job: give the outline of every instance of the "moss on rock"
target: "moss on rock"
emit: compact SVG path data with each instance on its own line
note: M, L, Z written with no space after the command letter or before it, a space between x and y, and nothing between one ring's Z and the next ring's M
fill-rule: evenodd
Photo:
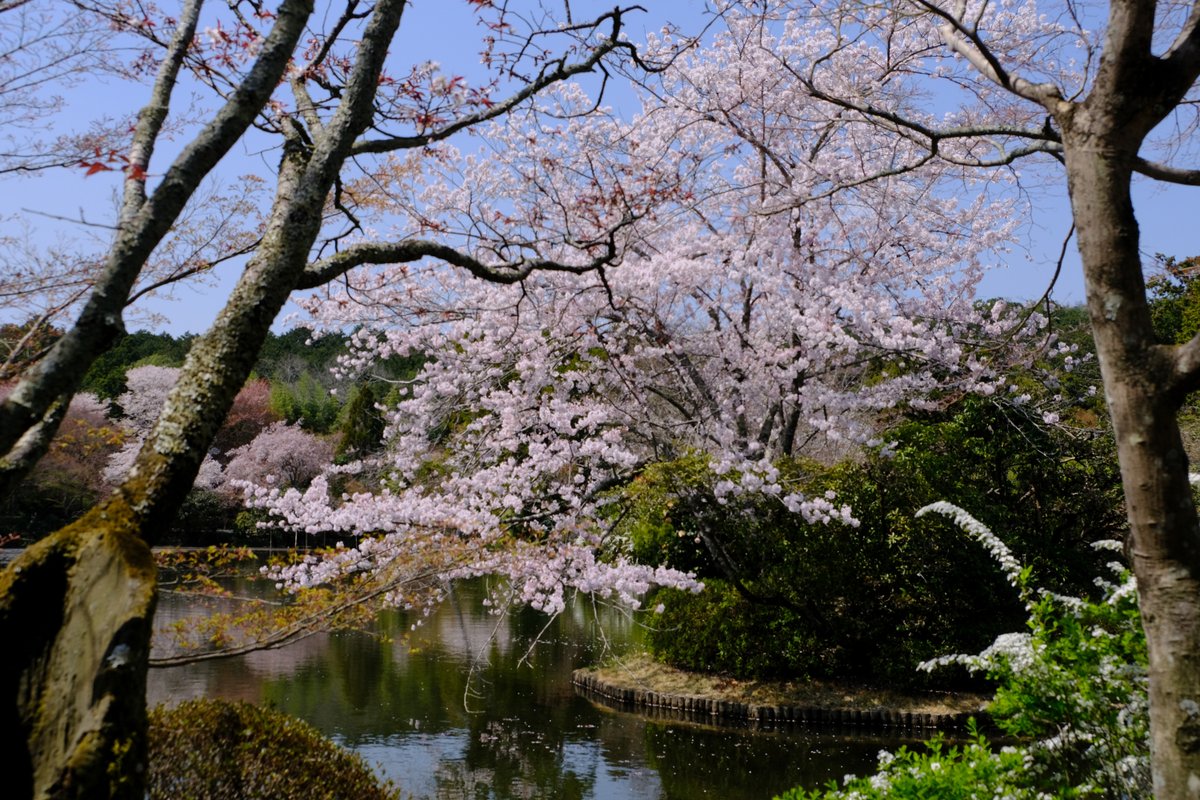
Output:
M361 757L336 745L309 724L281 712L245 703L203 699L185 702L174 708L157 707L150 713L150 752L149 797L153 800L233 800L237 798L268 798L272 800L333 800L344 798L359 800L395 800L399 795L395 787L378 779Z

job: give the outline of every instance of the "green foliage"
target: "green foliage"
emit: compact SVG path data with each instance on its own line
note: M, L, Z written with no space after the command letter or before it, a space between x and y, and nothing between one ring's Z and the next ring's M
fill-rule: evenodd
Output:
M622 493L627 508L621 530L630 543L634 559L641 563L665 564L707 576L715 575L711 567L711 559L701 539L695 533L682 528L684 505L698 496L705 495L712 481L712 474L707 456L701 453L692 453L670 462L651 463Z
M204 699L188 701L173 709L158 707L150 713L148 797L152 800L223 800L227 798L269 798L273 800L340 800L347 798L366 800L398 798L398 791L389 783L382 783L360 757L337 746L305 722L276 711L247 704Z
M349 401L343 409L340 429L342 436L335 454L339 460L348 460L365 456L381 448L385 425L385 421L380 411L376 408L377 398L371 383L364 383L356 386Z
M842 791L834 784L827 789L808 792L802 789L793 789L776 800L884 800L990 800L1001 797L1016 800L1035 800L1037 792L1013 792L1013 776L1021 774L1023 754L1017 750L993 751L986 739L971 728L972 741L962 746L946 747L940 735L926 744L924 751L900 747L895 753L881 752L879 773L869 778L849 780Z
M264 529L259 527L259 522L270 522L271 516L263 509L246 509L238 512L234 518L233 531L235 541L239 543L256 540L262 537Z
M304 430L314 433L330 433L336 423L341 409L340 401L330 394L329 390L309 372L304 372L294 383L272 383L270 397L270 409L289 424L299 423Z
M292 383L304 373L326 375L338 356L346 352L347 337L337 333L328 333L312 340L313 331L305 327L296 327L280 335L270 334L261 349L255 371L274 382Z
M654 653L660 659L693 670L761 679L778 679L825 672L824 663L836 660L827 650L837 647L837 641L816 636L813 626L789 608L751 602L728 583L719 579L708 579L702 592L695 594L675 589L665 589L655 594L655 602L663 604L663 611L656 616L648 635Z
M1000 684L990 709L1006 733L1035 741L1026 748L1026 768L1040 786L1053 786L1055 796L1151 797L1148 759L1149 715L1146 680L1147 651L1131 577L1124 573L1122 584L1108 584L1105 601L1093 604L1044 592L1032 605L1028 640L1014 651L995 646L977 665Z
M159 366L180 366L195 336L187 334L177 338L165 333L159 334L143 331L137 331L123 337L109 350L97 358L85 376L81 391L93 393L104 399L114 399L126 391L125 374L133 366L148 364Z
M1019 570L1018 587L1028 604L1028 634L1006 634L978 656L949 656L932 665L956 663L985 673L1000 685L989 711L1002 732L1019 738L1020 746L996 749L980 736L961 748L946 749L939 738L928 743L924 751L881 752L878 773L862 779L848 778L844 786L811 793L797 788L783 795L781 800L851 800L927 798L1123 798L1127 800L1152 797L1149 763L1149 729L1145 639L1140 624L1133 581L1119 564L1113 564L1120 582L1099 581L1104 595L1096 600L1068 597L1032 588L1029 569Z
M1156 259L1163 269L1163 273L1154 276L1147 281L1147 292L1150 305L1151 319L1156 336L1161 343L1174 344L1186 342L1200 330L1200 283L1195 276L1200 260L1195 257L1179 260L1172 256L1157 254Z
M781 465L809 497L833 493L838 504L847 503L860 524L809 524L773 500L721 504L712 498L703 462L690 458L648 471L629 492L634 508L622 524L636 555L646 561L697 570L703 578L729 581L712 596L664 592L665 620L648 638L656 658L685 669L724 671L739 677L839 677L920 687L929 680L913 667L943 652L975 651L1024 620L1022 603L985 556L945 520L914 520L916 509L947 496L980 511L981 518L1012 532L1012 549L1057 591L1087 591L1100 560L1087 544L1095 537L1112 536L1121 528L1119 481L1110 443L1102 439L1072 439L1036 423L1016 408L970 399L944 415L903 424L890 433L892 451L825 469L813 464Z
M178 368L182 366L182 360L173 357L167 353L153 353L137 360L128 367L131 369L144 366L153 366L169 368Z

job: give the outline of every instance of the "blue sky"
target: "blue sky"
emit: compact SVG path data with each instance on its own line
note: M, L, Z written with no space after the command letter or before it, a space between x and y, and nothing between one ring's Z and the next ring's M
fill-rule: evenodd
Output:
M36 226L41 241L54 241L69 237L94 238L99 250L107 233L53 217L100 222L111 220L121 177L116 172L84 177L83 170L69 170L34 178L7 180L7 191L0 195L0 214L10 226L22 218ZM1070 223L1065 187L1059 180L1039 190L1037 213L1029 220L1023 236L1024 246L1002 257L1004 263L987 275L979 294L1029 300L1045 292ZM392 52L409 60L436 60L451 74L479 75L477 44L471 34L476 30L469 6L464 0L421 0L410 7ZM1193 188L1169 187L1147 181L1138 184L1135 193L1146 258L1157 252L1183 257L1200 253L1200 227L1195 218ZM216 286L182 287L176 290L176 300L155 301L150 307L163 318L154 326L175 333L202 331L211 321L237 276L237 265L225 265L218 274ZM110 84L85 86L63 96L70 123L81 127L98 115L136 110L146 94ZM635 42L670 19L691 30L699 26L701 3L674 0L647 3L650 12L631 17L629 35ZM1053 295L1060 303L1081 303L1084 296L1079 260L1072 244ZM274 162L274 152L255 154L251 145L239 145L222 171L228 181L264 159ZM575 2L571 6L577 21L590 12L610 8L611 3ZM633 106L632 94L615 87L607 102L623 109ZM168 143L154 163L160 169L170 155ZM20 315L20 309L0 309L5 318ZM142 327L135 317L129 327Z

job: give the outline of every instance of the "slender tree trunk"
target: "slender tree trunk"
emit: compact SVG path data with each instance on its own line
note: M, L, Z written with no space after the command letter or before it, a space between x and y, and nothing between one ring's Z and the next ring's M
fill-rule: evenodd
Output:
M1152 765L1156 798L1200 798L1200 529L1188 479L1188 465L1176 417L1182 397L1172 349L1155 343L1141 269L1138 228L1129 191L1138 142L1123 142L1118 124L1098 133L1086 130L1090 121L1082 118L1065 127L1066 160L1071 199L1086 282L1088 304L1107 401L1114 428L1130 525L1129 551L1139 588L1141 614L1149 651Z

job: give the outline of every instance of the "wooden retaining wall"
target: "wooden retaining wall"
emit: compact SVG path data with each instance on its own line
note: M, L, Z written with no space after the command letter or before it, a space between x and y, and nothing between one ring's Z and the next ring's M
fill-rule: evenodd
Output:
M791 705L761 705L689 695L668 694L605 682L589 669L574 670L572 682L579 694L608 706L651 715L717 723L795 723L836 727L857 726L874 729L903 729L921 731L965 728L969 719L973 716L982 728L987 724L986 715L983 711L968 713L928 713L878 708L867 710L811 707Z

